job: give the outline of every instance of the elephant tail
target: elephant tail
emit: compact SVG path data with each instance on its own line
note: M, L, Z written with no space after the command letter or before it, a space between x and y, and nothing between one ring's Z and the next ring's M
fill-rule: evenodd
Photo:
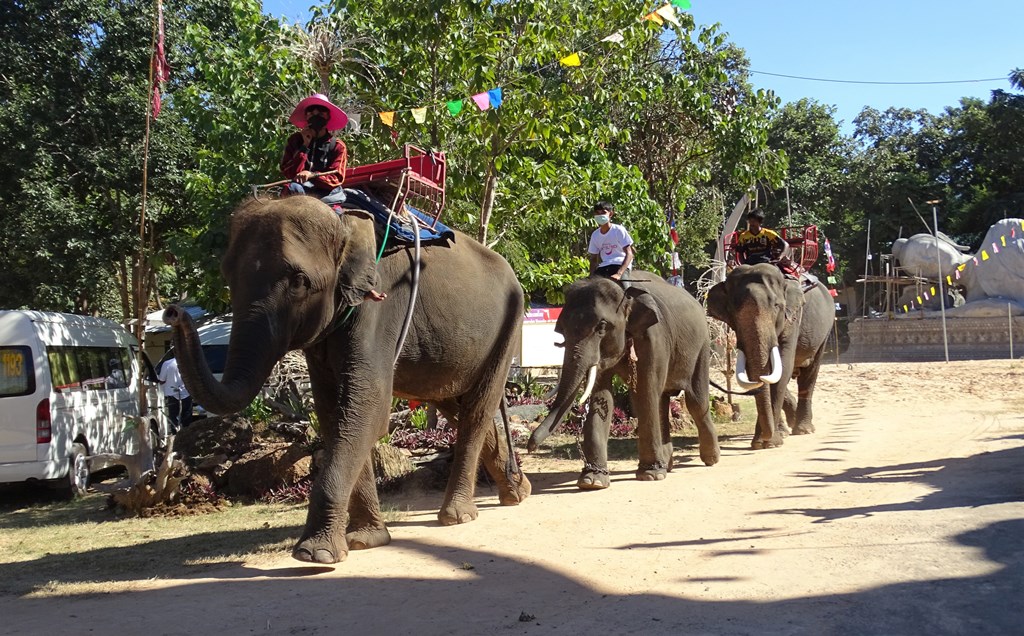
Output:
M511 435L510 419L508 414L506 397L503 392L500 404L500 410L503 422L508 451L508 455L506 463L506 477L510 483L514 483L516 478L522 474L522 470L517 461Z
M735 395L748 396L756 394L764 389L764 384L758 387L747 391L731 391L717 384L716 382L709 380L709 384L720 391L727 394Z

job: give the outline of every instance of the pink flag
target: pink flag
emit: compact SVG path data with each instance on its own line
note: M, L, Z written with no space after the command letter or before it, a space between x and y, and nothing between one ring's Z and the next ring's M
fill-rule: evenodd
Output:
M164 28L162 10L162 2L157 1L157 35L152 60L153 85L152 90L152 112L155 119L161 111L161 102L160 85L168 80L170 69L166 59L164 36Z
M999 250L996 242L994 242L992 243L993 253L999 253Z
M481 111L487 110L490 106L490 97L487 91L471 96L475 103Z

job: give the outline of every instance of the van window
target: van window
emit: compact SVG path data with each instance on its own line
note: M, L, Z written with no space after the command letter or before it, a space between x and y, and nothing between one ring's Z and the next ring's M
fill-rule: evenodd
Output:
M55 346L47 348L48 361L50 365L53 388L58 391L72 389L101 390L127 387L133 380L128 349L109 347L91 347Z
M28 346L9 346L0 348L0 398L27 395L35 392L35 380L33 368L31 351Z

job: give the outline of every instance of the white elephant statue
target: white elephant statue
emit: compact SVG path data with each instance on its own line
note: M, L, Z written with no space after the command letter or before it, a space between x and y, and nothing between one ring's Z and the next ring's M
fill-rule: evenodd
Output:
M1024 219L1008 218L997 222L990 227L976 255L964 253L967 248L958 245L951 239L940 232L938 242L931 234L916 234L907 239L899 239L893 243L892 253L909 273L935 280L949 276L956 285L964 286L966 293L966 302L963 307L956 308L956 312L964 316L979 316L996 312L1006 313L1006 305L1010 303L1013 314L1024 313Z

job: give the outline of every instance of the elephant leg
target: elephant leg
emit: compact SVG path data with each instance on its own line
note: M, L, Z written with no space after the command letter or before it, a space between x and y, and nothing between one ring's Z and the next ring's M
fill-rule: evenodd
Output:
M783 410L786 422L791 430L795 434L800 434L795 432L797 420L797 400L793 395L791 391L787 390L784 395ZM799 384L799 375L798 377L798 386Z
M584 465L577 483L578 488L585 490L596 490L608 488L610 484L608 465L608 442L612 415L614 410L611 377L610 373L598 378L588 402L588 410L583 428L583 442L582 446Z
M383 546L390 543L391 537L382 517L374 476L372 458L365 463L350 498L349 509L349 519L345 537L350 550L366 549Z
M812 406L812 398L825 346L822 344L810 365L802 369L797 379L798 389L798 395L796 413L796 422L793 428L793 435L814 433Z
M685 405L698 430L699 450L701 459L705 465L710 466L717 464L720 458L720 450L715 427L710 415L709 399L706 391L700 396L697 391L686 390L684 396ZM704 382L701 386L707 386L707 382Z
M313 357L309 366L310 378L325 451L325 462L312 488L305 527L299 541L293 549L293 557L303 562L334 563L345 560L349 549L345 535L349 525L349 501L371 455L373 445L386 428L391 388L390 365L378 370L376 382L360 382L357 391L347 386L347 380L338 385L333 372L324 357ZM351 398L343 400L341 396L358 395L358 400Z
M494 420L494 425L489 427L485 438L481 456L481 461L488 474L498 487L500 504L508 506L517 505L527 498L532 491L532 485L517 463L517 469L515 473L509 474L509 465L508 460L510 452L514 453L514 449L508 448L504 432L504 424L498 415Z
M755 400L757 411L757 422L751 448L757 450L781 446L783 442L782 434L775 427L775 404L778 384L762 387L755 395Z
M667 415L667 398L656 389L641 383L633 394L633 405L637 415L638 450L639 460L636 475L637 479L643 481L656 481L665 479L669 466L671 455L671 442L667 454L662 431L662 423L660 419L663 408L661 403L665 400L664 409Z
M445 525L464 523L477 519L478 509L473 500L475 490L477 471L488 435L495 435L494 419L503 386L492 382L475 388L473 392L462 396L458 401L457 430L458 440L455 447L455 455L442 507L438 514L439 521Z

